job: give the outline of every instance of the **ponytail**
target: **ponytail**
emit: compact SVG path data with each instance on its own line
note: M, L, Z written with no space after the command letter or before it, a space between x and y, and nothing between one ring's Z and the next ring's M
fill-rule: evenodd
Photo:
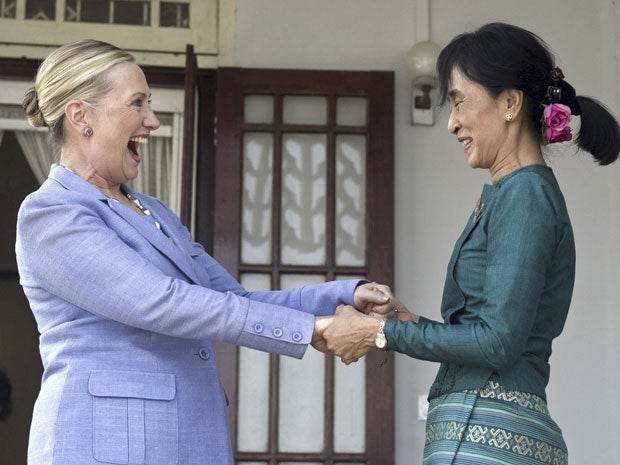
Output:
M578 96L577 99L581 112L581 125L576 143L579 148L590 153L600 165L607 165L613 163L618 158L620 151L620 126L615 118L603 104L592 98L588 97Z

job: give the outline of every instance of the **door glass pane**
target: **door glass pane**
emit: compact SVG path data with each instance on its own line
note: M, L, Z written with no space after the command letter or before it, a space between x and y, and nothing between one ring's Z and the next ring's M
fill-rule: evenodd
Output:
M263 273L242 273L240 280L241 285L248 291L262 291L271 289L271 278L269 274Z
M269 374L270 358L268 353L241 347L240 346L238 354L239 381L238 388L238 419L237 428L238 450L244 452L266 452L268 448L269 422Z
M365 381L366 357L348 366L337 360L334 366L334 452L362 453L365 451L365 402L366 396Z
M324 393L325 355L309 347L302 361L288 357L280 357L280 391L279 434L278 442L280 452L318 452L324 449Z
M238 450L244 452L264 452L268 451L269 419L269 394L270 390L269 375L270 357L268 353L240 347L238 354L238 398L237 444ZM243 273L240 280L243 287L249 291L270 289L270 275L255 273Z
M366 246L366 230L365 226L366 212L366 137L361 135L339 135L336 140L336 264L340 266L361 266L365 264Z
M271 237L272 231L272 182L273 160L273 136L269 133L245 133L243 140L243 176L241 257L242 263L255 264L267 264L271 263L272 243Z
M273 96L269 95L248 95L244 97L244 123L259 123L268 124L273 123Z
M289 289L297 286L319 284L325 282L325 277L321 275L312 275L290 274L287 273L282 275L280 279L280 289Z
M283 264L312 265L324 264L326 259L326 238L325 234L326 222L326 136L322 134L288 134L283 136L282 149L282 227L281 232L282 242L281 259Z
M341 97L337 99L337 125L360 126L366 126L366 105L367 103L366 98L354 97Z
M289 124L325 125L327 122L327 97L303 96L285 96L283 99L283 123Z
M303 358L299 360L288 357L280 357L279 384L279 427L278 448L280 452L319 452L323 450L324 444L324 406L325 355L309 346ZM284 275L280 286L285 289L301 285L306 285L324 282L325 277L316 275Z

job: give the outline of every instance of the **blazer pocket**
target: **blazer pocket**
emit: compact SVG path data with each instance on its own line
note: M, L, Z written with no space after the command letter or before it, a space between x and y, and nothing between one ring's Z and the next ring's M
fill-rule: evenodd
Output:
M174 374L145 372L105 370L91 372L88 388L93 400L93 457L100 462L114 464L148 464L169 465L178 463L178 416Z

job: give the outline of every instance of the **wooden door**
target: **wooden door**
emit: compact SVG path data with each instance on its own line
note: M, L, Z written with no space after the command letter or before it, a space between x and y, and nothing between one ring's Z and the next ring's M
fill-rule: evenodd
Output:
M352 277L364 277L391 285L393 277L393 147L394 92L392 72L351 72L223 68L218 70L214 215L214 255L247 289L285 288L301 284ZM373 350L357 364L347 366L310 348L302 361L223 344L217 346L218 365L231 401L230 424L237 464L393 464L394 401L393 390L394 369L392 355Z

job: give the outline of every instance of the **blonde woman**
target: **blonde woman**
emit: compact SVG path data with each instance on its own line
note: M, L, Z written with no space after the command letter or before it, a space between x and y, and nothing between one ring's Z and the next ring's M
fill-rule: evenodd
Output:
M217 372L211 341L222 341L300 358L312 341L321 349L321 328L315 328L316 315L330 314L342 302L362 308L376 303L378 312L387 310L388 287L355 280L328 283L282 291L248 292L196 243L172 211L159 200L133 191L125 184L136 177L141 160L140 147L160 124L150 106L151 93L144 74L131 55L103 41L84 40L58 48L41 64L34 86L24 96L24 108L33 126L47 126L60 148L60 157L42 186L23 201L18 217L16 253L21 282L38 325L44 374L33 416L28 455L28 465L148 464L220 465L233 463L226 420L227 400Z

